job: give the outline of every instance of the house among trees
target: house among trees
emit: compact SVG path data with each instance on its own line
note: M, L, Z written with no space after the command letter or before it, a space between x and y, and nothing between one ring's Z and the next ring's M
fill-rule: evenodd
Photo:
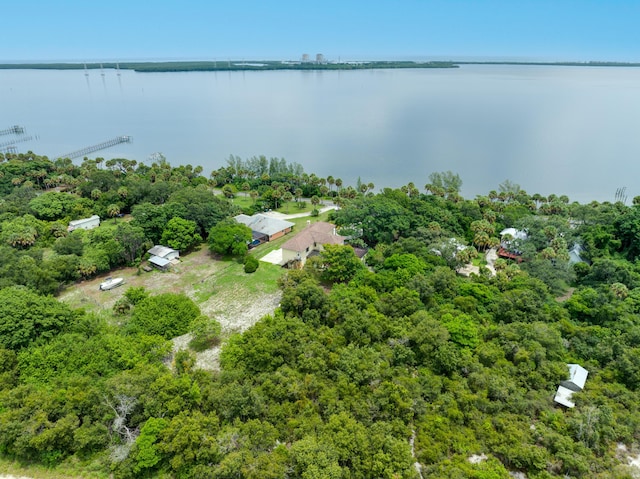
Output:
M152 256L149 259L149 263L158 268L164 270L168 269L172 261L179 259L179 251L165 246L160 245L156 245L147 252Z
M243 224L252 230L253 246L277 239L292 231L294 223L269 216L260 214L255 214L252 216L241 214L234 217L237 222Z
M561 383L553 400L557 403L570 408L574 407L575 403L570 400L574 392L578 392L583 389L589 372L578 364L568 364L569 370L569 378Z
M68 228L67 229L69 233L77 229L82 229L87 230L95 228L100 225L100 217L97 215L93 215L92 217L86 218L70 221Z
M309 257L320 253L323 249L323 245L328 244L334 244L343 245L346 238L336 233L336 229L333 224L325 222L316 222L308 226L288 241L282 247L282 264L292 268L302 268Z
M515 260L521 263L522 259L521 256L523 252L519 251L513 241L518 240L522 241L528 238L526 231L520 230L513 228L506 228L500 232L500 247L498 248L497 255L502 258Z
M585 261L581 256L581 254L583 250L582 246L580 244L576 243L570 251L569 249L569 264L572 265L578 263L585 262Z

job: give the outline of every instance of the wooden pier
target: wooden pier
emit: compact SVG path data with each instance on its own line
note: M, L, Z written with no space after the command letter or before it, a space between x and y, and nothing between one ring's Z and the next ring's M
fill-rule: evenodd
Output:
M72 152L67 154L58 156L54 159L66 158L71 159L76 158L83 157L91 153L114 146L120 144L125 143L129 143L133 140L131 137L126 135L122 135L107 141L94 145L78 150Z

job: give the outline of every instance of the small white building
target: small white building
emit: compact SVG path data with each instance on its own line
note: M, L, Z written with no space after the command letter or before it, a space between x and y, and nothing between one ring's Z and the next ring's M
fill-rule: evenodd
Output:
M569 378L561 383L553 400L557 403L570 408L574 408L575 402L571 401L573 393L581 391L584 387L589 372L578 364L568 364L569 372Z
M566 407L571 408L575 407L575 402L571 401L574 391L571 390L562 386L559 386L553 401Z
M589 372L578 364L568 364L569 370L569 378L561 383L561 385L576 392L583 389Z
M68 228L67 229L69 233L77 229L82 229L87 230L95 228L100 225L100 217L97 215L93 215L92 217L86 218L70 221Z

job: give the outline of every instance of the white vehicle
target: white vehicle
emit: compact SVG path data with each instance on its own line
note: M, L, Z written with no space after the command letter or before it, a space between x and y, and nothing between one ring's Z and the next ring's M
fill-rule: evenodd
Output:
M103 291L105 290L109 290L119 286L124 283L124 279L119 277L118 278L114 278L108 277L105 281L100 284L99 289Z

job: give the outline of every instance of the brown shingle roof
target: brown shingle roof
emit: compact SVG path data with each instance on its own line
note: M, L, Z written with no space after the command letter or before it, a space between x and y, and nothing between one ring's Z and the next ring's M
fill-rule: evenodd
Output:
M281 248L297 252L303 252L309 247L313 248L315 244L323 245L324 244L344 244L345 237L334 234L335 226L329 223L323 222L317 222L308 226L294 237L282 245Z

